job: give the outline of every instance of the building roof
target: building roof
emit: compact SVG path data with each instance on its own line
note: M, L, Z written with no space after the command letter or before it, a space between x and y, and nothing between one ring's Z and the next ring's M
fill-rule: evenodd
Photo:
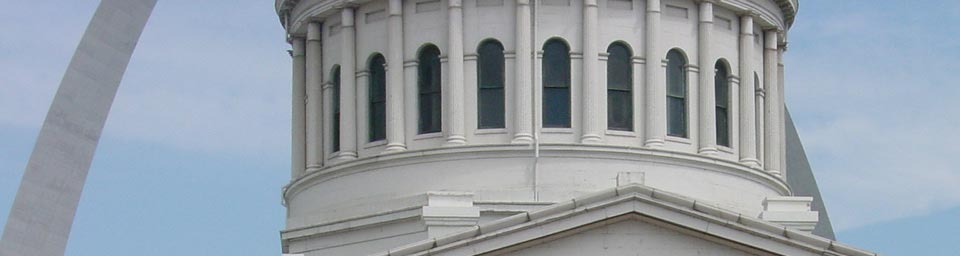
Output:
M783 226L723 209L715 205L698 201L684 196L636 184L632 184L601 191L555 204L537 211L518 214L488 223L475 226L465 231L413 243L376 254L377 256L445 255L456 250L465 250L477 255L502 249L601 221L628 216L636 216L653 219L694 232L717 238L758 250L780 255L831 255L876 256L877 254L859 249L806 232L789 229ZM533 229L525 235L516 235ZM538 235L529 236L530 232Z

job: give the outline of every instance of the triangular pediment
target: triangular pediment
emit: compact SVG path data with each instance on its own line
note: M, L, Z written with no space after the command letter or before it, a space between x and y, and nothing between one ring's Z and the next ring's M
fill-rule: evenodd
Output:
M519 214L476 226L469 230L408 245L375 255L382 256L430 255L462 256L467 255L732 255L839 255L866 256L875 254L850 247L834 241L720 208L715 205L694 200L688 197L634 184L606 190L552 205L540 210ZM551 250L570 247L582 248L588 251L575 253L566 251L560 254ZM622 235L595 235L611 231L624 232ZM610 249L619 246L627 249L618 251ZM668 241L681 241L671 246Z
M659 220L653 219L637 214L626 214L529 241L492 252L483 255L512 256L565 255L607 255L611 256L624 255L660 255L683 256L718 255L735 256L772 255L768 253L699 232L694 232Z

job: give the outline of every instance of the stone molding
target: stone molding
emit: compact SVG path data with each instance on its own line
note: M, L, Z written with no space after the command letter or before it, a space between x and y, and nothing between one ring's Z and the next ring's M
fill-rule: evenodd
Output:
M541 237L551 234L541 234L548 232L547 226L578 216L583 216L595 213L592 218L580 218L582 222L591 222L607 220L627 216L651 219L680 227L691 231L723 238L735 243L747 244L756 249L786 255L792 255L784 252L805 252L811 255L831 255L876 256L876 253L866 251L831 240L752 217L729 211L715 205L691 199L684 196L636 184L630 184L593 193L555 204L537 211L521 213L484 224L476 225L468 230L441 237L437 237L409 244L376 254L378 256L439 255L460 248L464 248L478 254L488 253L516 243L518 241L499 241L483 246L484 242L499 239L506 239L512 234L520 233L525 230L538 229ZM523 237L532 240L537 237Z

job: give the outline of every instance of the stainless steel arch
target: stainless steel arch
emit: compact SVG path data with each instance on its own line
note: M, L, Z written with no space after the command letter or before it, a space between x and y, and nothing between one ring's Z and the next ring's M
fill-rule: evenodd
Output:
M59 256L64 255L71 227L90 165L104 125L121 80L142 32L157 0L102 0L85 32L62 80L42 127L24 174L0 242L0 256Z

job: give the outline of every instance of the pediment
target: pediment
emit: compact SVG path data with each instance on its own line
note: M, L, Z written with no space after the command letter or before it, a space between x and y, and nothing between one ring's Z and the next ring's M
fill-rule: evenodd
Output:
M579 255L605 255L610 256L655 255L686 256L715 255L733 256L774 255L769 253L700 232L696 232L638 214L630 213L539 238L482 255L497 256Z
M831 240L730 211L680 195L634 184L598 192L549 206L540 210L516 215L473 227L469 230L404 246L376 255L380 256L441 255L459 256L468 255L691 255L838 255L867 256L876 254L847 246ZM596 235L611 231L624 232L622 235ZM584 248L584 252L571 253L569 248ZM669 245L670 241L687 241ZM556 248L567 249L557 254ZM618 251L609 248L626 248Z

